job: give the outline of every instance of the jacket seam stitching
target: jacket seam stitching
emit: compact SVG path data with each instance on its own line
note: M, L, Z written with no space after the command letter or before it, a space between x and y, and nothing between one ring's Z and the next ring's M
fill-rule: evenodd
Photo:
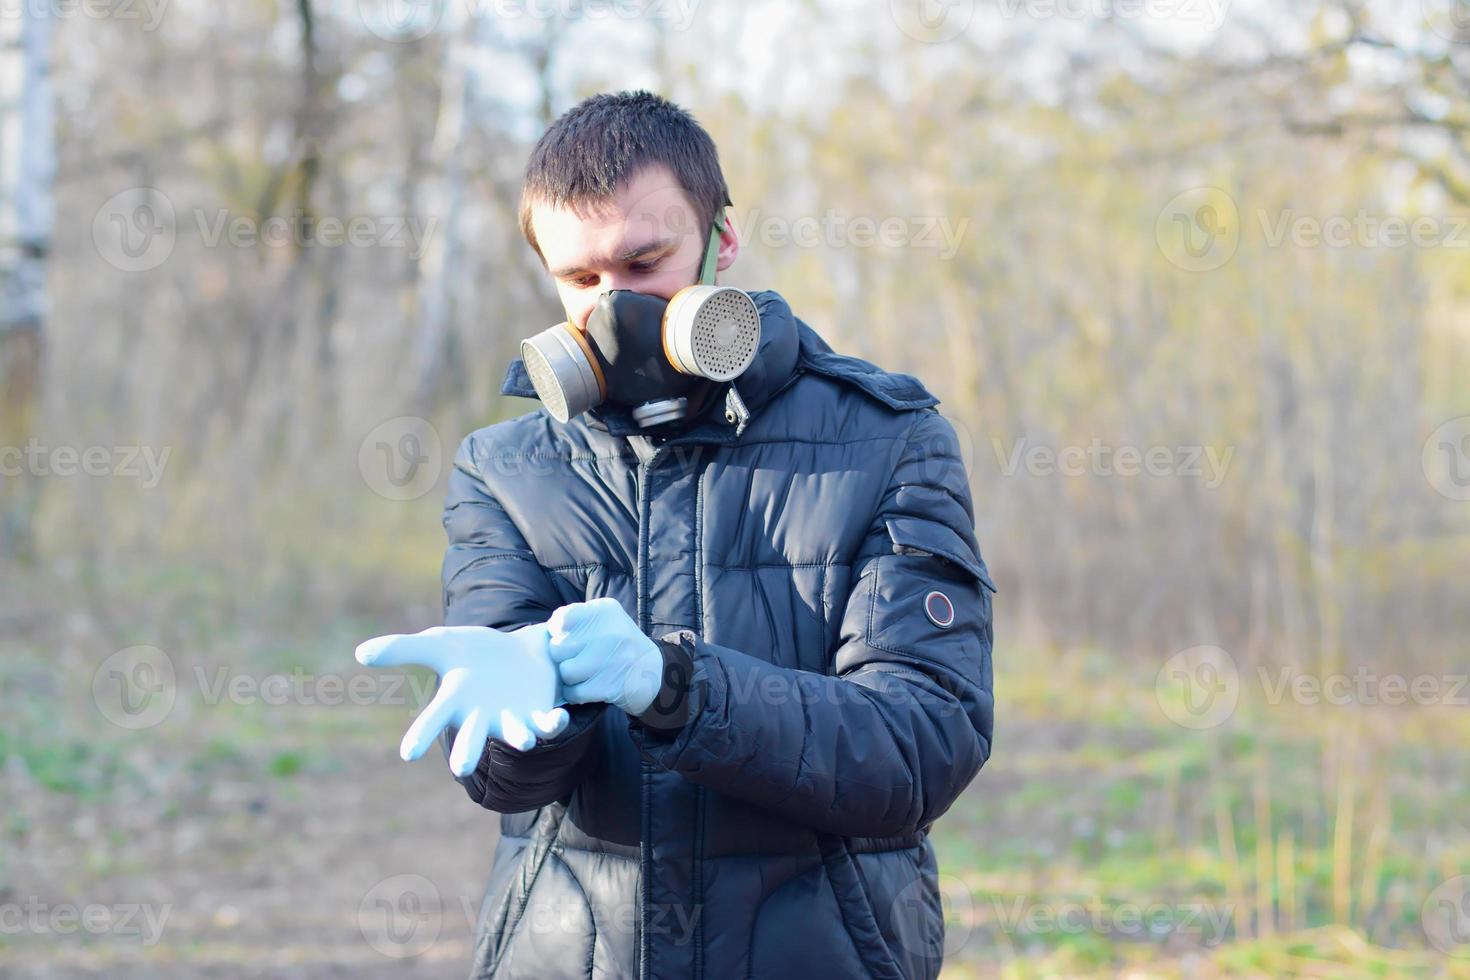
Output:
M610 455L583 453L563 453L547 450L533 450L525 451L501 449L497 448L479 458L487 460L526 459L538 459L542 458L566 461L583 461L629 459L635 458L635 454L622 452Z
M480 555L456 570L455 578L488 562L498 560L526 561L536 565L545 571L555 572L576 571L597 568L609 568L627 574L627 570L618 564L596 561L580 562L551 565L543 565L531 555L509 554Z
M534 558L527 555L498 553L477 556L469 562L462 566L458 570L455 577L490 561L501 560L525 561L535 563Z
M812 567L824 569L833 565L846 565L851 563L834 560L828 561L769 562L762 562L746 564L727 564L716 562L712 563L723 570L728 571L746 571L761 568L805 568Z
M728 448L792 444L830 446L843 446L876 441L894 441L897 437L891 433L878 435L829 440L805 438L790 438L778 437L763 439L743 439L738 443L730 443ZM623 453L612 455L599 455L565 454L533 451L529 452L497 452L480 458L486 460L543 459L563 462L590 461L635 460L637 454ZM689 445L712 444L725 448L725 444L692 442L669 442L674 447ZM476 472L476 476L483 481L482 473Z
M579 572L583 569L600 569L607 566L606 561L573 561L568 564L545 564L541 567L549 572Z
M757 446L799 444L804 445L831 446L846 446L861 443L880 441L894 441L897 437L891 434L871 436L840 440L826 440L799 438L785 438L781 437L751 440L743 439L738 444L731 444L730 448L741 448Z
M794 850L790 851L758 852L721 855L705 858L709 861L720 861L755 858L797 858L811 855L811 850ZM882 850L864 850L855 853L887 854L910 850L921 845L916 843L902 845ZM848 836L826 831L812 831L830 836L840 836L846 839L874 839L863 835ZM563 845L563 849L581 850L572 846Z

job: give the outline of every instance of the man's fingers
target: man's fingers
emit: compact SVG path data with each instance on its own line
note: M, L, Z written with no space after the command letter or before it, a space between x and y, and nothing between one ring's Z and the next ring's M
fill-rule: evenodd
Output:
M507 708L501 711L501 739L509 745L521 751L527 751L535 745L535 738L525 724Z
M454 742L449 759L450 770L457 776L464 778L473 773L484 752L485 743L490 734L490 714L488 710L476 708L466 717L464 726L460 729Z
M616 694L604 680L598 679L586 683L570 685L564 687L563 693L569 703L579 704L597 702L611 702Z
M558 670L563 687L583 683L595 675L600 664L605 662L605 658L588 653L583 653L565 660L558 663Z
M555 647L557 641L569 638L576 630L578 626L586 621L588 617L588 611L585 603L574 603L559 607L553 612L547 623L553 647Z
M570 715L564 708L556 708L548 711L534 711L531 716L532 726L539 735L546 738L553 738L566 729L570 722Z
M553 641L562 638L580 638L587 630L589 625L597 620L601 614L605 614L607 605L618 605L617 600L607 595L586 602L569 604L556 609L548 621L548 627Z
M442 676L450 642L443 637L441 628L434 627L416 634L392 634L369 639L356 647L356 660L365 666L378 667L416 664L429 667Z
M454 718L456 707L453 693L445 686L441 686L430 703L419 715L406 732L400 746L400 757L406 761L412 761L420 758L440 733Z
M548 645L547 650L548 655L553 662L558 664L579 654L584 646L584 639L574 633L561 636L553 635Z
M595 621L586 603L559 607L548 622L550 638L547 650L552 661L559 664L578 655L593 636L588 624Z

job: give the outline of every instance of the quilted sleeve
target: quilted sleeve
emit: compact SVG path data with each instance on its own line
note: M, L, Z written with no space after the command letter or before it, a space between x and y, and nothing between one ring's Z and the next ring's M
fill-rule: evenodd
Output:
M926 828L949 808L989 758L993 730L991 581L974 535L971 496L952 425L930 408L919 412L870 524L835 649L827 650L827 674L780 667L750 653L694 639L687 722L677 727L653 727L630 718L630 733L646 759L696 782L773 810L818 830L849 836L893 837Z

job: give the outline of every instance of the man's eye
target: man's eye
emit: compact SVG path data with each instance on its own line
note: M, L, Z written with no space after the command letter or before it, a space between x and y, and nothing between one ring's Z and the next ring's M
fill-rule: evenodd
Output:
M580 288L587 288L595 284L598 278L595 275L590 274L577 277L571 280L572 284Z
M629 267L632 272L643 273L653 271L657 265L657 260L651 261L644 261L632 263Z

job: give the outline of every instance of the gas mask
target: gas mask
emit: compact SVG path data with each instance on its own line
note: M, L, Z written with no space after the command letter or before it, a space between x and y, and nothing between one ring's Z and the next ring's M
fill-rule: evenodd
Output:
M703 261L698 284L683 287L669 300L629 290L612 290L602 295L582 331L567 320L522 341L521 356L538 397L553 417L562 423L604 402L628 407L634 420L644 428L687 416L690 397L703 382L730 382L752 364L760 341L760 319L753 299L741 289L713 285L722 219L717 217Z

